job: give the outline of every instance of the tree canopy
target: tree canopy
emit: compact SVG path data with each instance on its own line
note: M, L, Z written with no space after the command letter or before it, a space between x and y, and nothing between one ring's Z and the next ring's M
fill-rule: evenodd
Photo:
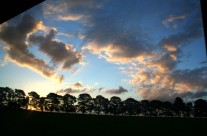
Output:
M78 98L70 94L66 94L62 96L55 93L49 93L46 97L42 97L34 91L32 91L27 94L25 94L24 90L16 89L12 89L8 87L0 87L0 110L9 109L13 109L17 110L24 109L29 110L46 111L55 112L53 111L60 112L72 112L74 113L79 112L83 114L87 113L100 115L101 114L117 115L134 116L143 116L166 117L172 116L179 117L207 117L207 101L203 99L198 99L195 101L191 101L185 102L181 97L176 97L173 103L168 101L152 100L143 100L139 101L132 98L128 98L125 100L121 100L121 98L117 96L113 96L109 99L101 95L98 95L94 98L91 97L90 94L85 93L79 94Z

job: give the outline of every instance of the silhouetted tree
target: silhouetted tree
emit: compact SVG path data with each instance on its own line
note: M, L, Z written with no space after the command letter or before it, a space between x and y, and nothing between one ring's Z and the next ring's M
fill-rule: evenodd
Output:
M82 112L83 114L89 110L89 109L92 110L90 109L92 98L89 94L85 93L81 94L80 94L78 98L78 110Z
M104 108L105 104L106 98L101 95L100 95L96 96L96 98L94 100L94 105L95 107L94 108L95 112L99 115L101 111L104 111L105 106Z
M44 97L40 97L39 102L39 106L41 111L43 112L45 108L46 102L45 104L45 99L47 98Z
M25 92L24 91L19 89L15 89L14 94L14 100L15 102L17 107L15 108L20 109L20 107L24 107L24 109L27 105L27 103L25 103L25 98L26 100L25 96Z
M3 105L7 107L8 108L12 109L16 109L17 105L16 107L16 103L14 99L14 92L11 88L7 87L6 86L3 90Z
M38 109L39 105L39 98L40 98L39 94L38 94L34 91L32 91L28 93L29 97L29 105L34 108L37 109Z
M6 104L6 93L7 95L5 87L0 87L0 108L2 108L6 106L5 102Z
M199 99L195 101L194 110L194 116L197 117L207 117L207 102L206 101L202 99Z
M74 104L77 100L76 101L76 97L69 94L66 94L62 97L63 101L63 110L67 112L75 112L76 110Z
M94 103L94 99L93 98L88 102L87 109L87 110L90 114L94 111L95 107Z
M110 113L114 115L122 114L122 115L126 114L131 116L132 115L138 115L141 113L146 116L175 116L179 117L181 116L186 117L190 117L194 114L194 117L207 117L207 100L199 99L194 102L195 103L189 102L185 104L183 100L179 97L176 98L173 104L169 101L163 102L159 100L153 100L149 101L147 100L143 100L140 102L132 98L128 98L122 102L120 97L114 96L110 98L110 101L106 98L101 95L96 96L96 98L92 98L89 94L85 93L79 95L77 100L76 97L69 94L65 94L64 96L59 95L55 93L50 93L45 97L40 97L37 93L33 91L28 93L28 96L26 96L24 91L19 89L14 90L8 87L0 87L0 110L9 108L10 109L18 109L23 108L27 109L28 105L35 109L39 109L43 112L44 110L53 111L57 111L76 112L76 107L84 114L87 112L91 113L94 112L98 114L98 115L102 112L106 114ZM78 103L76 106L75 104L78 99Z
M144 115L145 116L149 115L149 110L150 102L147 100L143 100L140 102L141 106L141 111Z
M176 115L179 117L181 116L181 113L183 113L185 108L185 104L181 98L180 97L176 97L176 98L173 104L173 108Z
M190 117L192 114L193 110L193 106L192 102L188 102L185 106L184 113L185 118L186 117Z
M27 95L24 100L23 98L22 105L23 103L23 107L25 107L26 111L28 109L29 101L29 97Z
M47 101L48 100L47 104L49 109L51 112L55 110L55 111L59 111L60 107L59 108L60 100L62 96L58 95L55 93L49 93L46 97Z
M162 106L162 102L159 100L152 100L151 102L150 100L150 105L149 109L150 115L157 117L161 110Z
M129 116L137 114L139 111L137 110L139 107L139 102L136 100L132 98L128 98L123 102L124 104L124 108L127 114L131 115Z
M106 98L103 103L103 109L102 110L105 114L105 115L109 113L110 112L109 105L109 100Z
M121 98L117 97L118 96L114 96L112 97L111 98L109 104L110 113L114 114L115 115L119 114L121 110L120 107L121 109L120 103L121 105Z
M162 107L163 109L161 114L159 114L167 117L172 116L173 116L173 108L171 107L173 107L171 102L167 101L166 101L162 103Z

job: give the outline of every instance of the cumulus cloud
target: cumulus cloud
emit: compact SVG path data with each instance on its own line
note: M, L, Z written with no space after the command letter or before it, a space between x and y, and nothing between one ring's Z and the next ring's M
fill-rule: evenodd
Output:
M116 89L106 90L105 93L110 94L122 94L128 92L126 89L121 86L120 85L118 89Z
M110 62L117 63L126 63L134 61L141 61L145 59L151 58L158 54L154 53L156 52L152 52L152 44L149 43L150 40L147 35L144 34L144 31L137 27L135 22L139 20L136 20L137 16L130 16L131 20L127 21L132 23L132 27L129 27L127 22L122 19L126 19L126 14L130 13L132 9L136 9L135 6L139 2L133 1L134 5L130 2L125 3L132 8L125 8L123 4L119 4L117 9L117 2L102 1L94 0L89 0L85 1L81 0L69 1L63 0L53 3L49 1L43 6L44 14L46 15L50 15L61 20L70 20L77 21L83 19L84 24L88 24L86 30L84 34L84 40L87 46L83 47L83 52L88 51L95 54L98 54L100 58L103 58ZM101 6L113 7L110 12ZM111 12L117 13L115 17ZM118 7L122 5L124 7Z
M132 79L133 80L129 81L137 87L137 91L143 98L153 100L151 99L170 100L174 100L175 97L181 97L185 98L183 94L194 93L192 92L197 93L205 91L207 88L206 81L207 83L207 67L201 67L203 68L199 68L192 70L175 70L166 74L159 73L159 71L154 71L154 72L144 69L141 71L143 72L139 71L134 75L133 74Z
M103 6L111 7L110 12L104 8L98 10L95 15L93 12L88 20L89 24L94 24L86 31L85 36L85 40L87 44L83 49L88 51L99 56L99 58L105 58L108 62L117 63L128 63L134 61L142 61L142 60L154 57L156 53L152 51L153 46L150 42L150 37L134 22L137 22L137 15L133 14L130 16L127 15L131 12L130 9L136 9L132 3L137 3L134 1L131 3L125 2L129 8L125 8L124 4L118 4L118 7L116 2L112 2ZM117 15L111 14L113 11ZM129 28L129 24L131 25Z
M174 102L175 98L178 97L179 97L186 101L191 101L196 100L201 98L202 99L206 99L207 97L207 93L206 91L192 92L180 92L182 93L177 92L174 90L167 89L163 90L164 89L160 89L156 90L154 90L155 92L153 93L149 90L144 91L146 92L142 92L144 97L145 96L146 96L145 99L153 100L157 100L168 101ZM147 94L148 93L150 94Z
M186 85L186 88L182 88L182 85L180 89L180 90L184 90L191 91L189 90L197 91L201 91L205 89L207 89L207 83L206 85L207 79L207 67L201 67L203 68L198 68L191 70L177 70L172 73L171 78L175 80L177 83ZM178 90L179 86L175 86L175 88L177 88Z
M87 34L85 38L87 39L91 39L89 43L85 47L81 48L90 52L94 54L98 54L99 58L103 58L107 60L108 62L119 63L128 63L134 61L141 61L148 58L151 58L157 55L155 52L150 52L148 48L151 46L144 42L144 39L136 37L137 34L133 33L132 31L128 32L122 32L118 30L115 32L118 34L113 34L114 32L110 29L110 31L106 33L105 32L107 31L98 30L94 30L94 31ZM102 28L105 29L109 29L109 28Z
M155 46L149 42L150 38L144 31L137 26L134 27L132 22L130 28L125 25L132 21L137 22L133 19L135 18L125 19L125 21L120 19L125 17L123 12L129 13L123 8L121 12L119 9L115 8L116 16L111 16L107 11L99 10L98 14L92 14L92 15L89 21L93 24L85 34L85 40L87 41L87 45L82 49L98 55L100 58L104 58L106 61L118 64L123 64L122 70L131 77L130 83L136 87L138 93L145 99L168 99L172 100L176 97L187 92L191 92L195 91L197 92L206 90L207 88L205 84L207 75L200 76L196 71L205 72L205 67L198 70L177 70L178 64L182 63L182 57L186 55L181 51L192 42L202 37L203 35L201 18L197 17L200 14L197 10L196 4L189 4L192 10L188 8L183 8L183 11L178 11L181 12L180 16L168 16L162 23L167 26L172 22L186 19L183 26L177 32L162 38ZM195 73L198 74L196 78L200 80L195 81L189 77ZM106 91L108 93L119 92L115 89ZM187 19L191 21L186 22ZM113 4L109 5L113 7Z
M38 27L42 26L40 21L35 20L32 16L28 15L24 15L26 16L23 16L20 22L15 26L13 26L9 24L4 24L1 29L0 34L0 40L4 42L6 47L4 48L6 49L8 53L6 57L9 61L13 62L21 66L29 68L39 73L43 76L48 78L52 78L62 83L63 77L62 75L57 75L54 68L48 65L44 60L36 58L30 51L29 53L28 46L26 40L27 36L32 33L38 30L39 29Z
M30 42L38 46L40 51L48 55L51 59L51 60L54 64L58 63L62 64L62 68L65 69L70 69L72 65L79 63L82 57L81 54L74 50L75 49L71 46L73 45L68 45L64 43L57 41L54 40L56 32L57 31L51 30L48 35L45 36L33 35L30 36L29 39Z
M74 89L80 89L84 88L84 85L80 84L82 83L76 82L78 83L71 84L70 87Z
M117 30L115 25L114 27L112 22L112 24L106 22L102 21L101 20L99 25L99 23L93 26L93 29L90 29L87 34L86 33L84 38L88 40L88 44L84 47L83 46L83 50L87 50L92 53L94 54L98 54L100 58L103 58L110 62L117 63L128 63L134 61L142 61L142 60L156 56L156 53L151 50L150 48L154 48L146 41L149 41L149 39L145 38L141 31L142 30L126 30L123 28L117 28Z
M57 93L64 94L68 94L66 93L72 94L87 93L88 93L94 90L91 86L82 84L81 82L76 82L78 83L71 84L67 87L69 88L58 90Z
M4 44L4 48L7 52L5 58L9 61L15 63L20 66L26 67L36 72L45 77L50 79L54 79L55 81L62 82L64 78L63 75L60 75L57 73L56 66L62 66L59 68L66 70L70 69L74 65L80 62L82 58L82 56L79 52L74 49L72 45L68 44L55 40L55 36L58 30L54 29L51 29L43 24L43 22L39 20L35 20L32 16L28 15L24 15L20 21L18 25L13 25L6 23L2 25L1 24L0 39ZM44 59L38 58L33 54L29 50L31 45L37 46L40 51L48 56L48 57L54 65L50 66ZM44 35L36 34L37 30L42 30L43 32L48 34Z
M178 64L182 62L182 57L186 55L181 51L186 47L192 42L202 37L203 35L201 18L195 16L199 16L199 12L189 11L188 16L192 20L187 23L184 26L180 31L174 34L167 36L160 40L157 45L160 51L160 55L152 59L145 62L144 65L140 65L134 66L133 70L130 74L131 78L130 83L134 85L137 89L137 91L144 99L148 99L173 100L177 97L187 98L189 94L189 99L193 99L196 95L207 90L206 81L207 83L207 75L206 73L207 67L196 68L191 70L185 69L177 69ZM167 22L176 20L174 19L184 19L184 16L181 16L177 18L172 18Z
M62 89L57 91L56 93L59 94L72 94L83 93L87 91L84 89L81 90L77 89L68 88L66 89Z

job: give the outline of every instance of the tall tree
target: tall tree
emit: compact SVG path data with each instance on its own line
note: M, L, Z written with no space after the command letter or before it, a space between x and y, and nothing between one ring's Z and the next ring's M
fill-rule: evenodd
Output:
M29 97L29 106L30 106L35 109L38 109L39 107L39 101L40 97L39 94L38 94L34 91L32 91L28 93Z
M139 108L139 102L136 100L132 98L128 98L122 103L124 103L124 107L126 108L124 108L127 114L131 115L129 116L134 115L138 113L137 111L137 108Z
M185 117L190 117L192 114L193 110L193 106L192 102L187 102L189 103L186 103L184 114Z
M46 98L47 97L40 97L39 102L39 107L42 112L44 111L46 104L46 100L45 102Z
M145 115L143 116L147 116L149 114L149 110L150 102L147 100L143 100L140 102L141 106L141 112Z
M76 110L74 105L77 100L76 97L69 94L66 94L62 97L63 101L63 110L67 112L75 112Z
M166 116L166 117L173 116L173 108L171 107L173 107L171 102L167 101L165 101L165 103L164 101L162 105L163 111L161 115Z
M174 100L173 107L174 111L179 118L181 115L181 113L183 113L185 108L185 104L181 98L180 97L176 97L175 102Z
M47 100L48 98L48 104L47 102L48 106L48 107L51 112L55 110L55 111L59 111L60 109L60 104L59 106L60 102L62 96L58 95L55 93L49 93L46 97Z
M96 98L94 100L95 109L94 107L94 109L97 114L99 115L101 111L104 111L105 104L106 100L106 98L101 95L100 95L96 96Z
M207 117L207 102L206 101L202 99L199 99L195 101L194 110L194 116L197 117Z
M103 109L102 110L105 114L105 115L109 113L110 112L109 105L109 100L110 99L106 98L105 99L103 102Z
M6 91L4 87L0 87L0 109L6 106L5 104L6 100Z
M150 114L151 115L157 117L160 112L162 108L162 102L159 100L153 100L151 101L150 102L150 112L149 110Z
M16 107L16 103L14 97L14 90L8 87L6 87L2 90L4 90L3 93L4 98L3 99L3 105L7 107L8 108L12 109L16 109L17 105Z
M24 91L19 89L15 89L14 94L14 99L16 103L17 107L17 109L20 109L22 106L22 108L26 108L27 104L27 103L24 102L26 101L25 98L26 100L25 96L25 92Z
M121 98L117 97L118 96L115 96L111 97L111 98L109 102L109 106L110 112L111 113L115 115L119 114L122 109L121 108Z
M90 106L91 106L92 97L88 94L86 93L82 93L84 94L80 94L78 98L78 110L82 112L84 114L85 113L90 109L91 112Z

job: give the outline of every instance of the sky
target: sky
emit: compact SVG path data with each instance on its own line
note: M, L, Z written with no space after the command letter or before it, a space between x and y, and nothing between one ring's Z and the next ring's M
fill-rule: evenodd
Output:
M82 93L87 93L94 97L101 95L108 98L114 96L118 96L123 100L130 97L139 100L147 99L149 100L158 99L164 101L173 101L176 97L180 97L186 100L192 100L200 98L207 99L207 61L204 34L201 13L200 4L198 0L127 0L47 0L15 17L0 25L0 86L4 87L8 86L14 89L22 89L27 93L33 91L37 92L41 96L45 96L51 92L63 95L67 93L77 96Z

